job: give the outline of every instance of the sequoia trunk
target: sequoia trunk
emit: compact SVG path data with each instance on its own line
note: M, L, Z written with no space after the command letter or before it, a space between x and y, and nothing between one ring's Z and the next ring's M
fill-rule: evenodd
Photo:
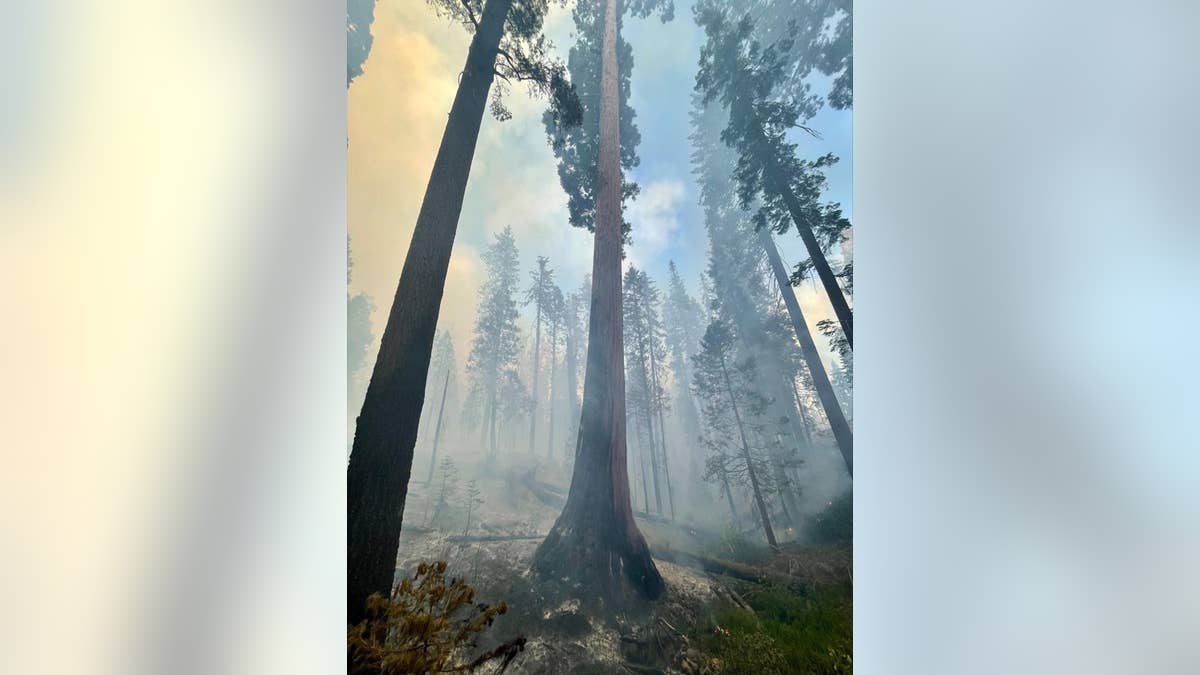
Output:
M621 276L622 234L618 72L617 54L618 0L606 0L602 46L598 179L593 260L593 281L583 405L571 485L565 508L535 553L533 565L545 578L570 578L588 584L604 598L617 601L623 595L620 584L622 575L643 597L658 598L666 588L632 515L627 466Z

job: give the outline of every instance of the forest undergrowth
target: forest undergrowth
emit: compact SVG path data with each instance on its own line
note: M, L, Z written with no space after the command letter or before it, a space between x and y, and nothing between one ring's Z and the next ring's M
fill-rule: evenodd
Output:
M806 541L785 542L778 554L743 532L710 530L654 519L639 519L669 590L660 603L636 602L603 613L582 605L569 585L536 581L529 569L533 552L555 511L526 489L510 489L510 479L497 476L480 482L488 498L468 533L464 533L468 505L447 506L435 483L414 493L406 517L426 524L404 534L396 581L410 579L431 561L449 561L443 569L448 588L461 579L473 590L464 610L473 606L494 608L485 621L458 644L443 639L446 671L465 668L482 655L496 652L504 656L475 663L478 672L545 673L683 673L689 675L736 673L852 673L852 594L850 532L852 514L849 495L835 500L805 523ZM390 627L394 636L428 625L407 612ZM360 668L359 673L407 672Z

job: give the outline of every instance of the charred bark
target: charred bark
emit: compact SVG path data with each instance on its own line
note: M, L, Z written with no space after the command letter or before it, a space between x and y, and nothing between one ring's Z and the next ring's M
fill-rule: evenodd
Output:
M480 126L493 78L495 60L512 0L488 0L473 38L429 180L383 335L375 366L358 419L347 475L347 559L348 623L356 624L367 618L366 598L373 593L391 596L403 514L433 342L450 257Z

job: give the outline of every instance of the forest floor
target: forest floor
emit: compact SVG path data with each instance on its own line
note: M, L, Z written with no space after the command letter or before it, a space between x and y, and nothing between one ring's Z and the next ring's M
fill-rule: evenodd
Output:
M397 579L411 575L420 562L446 560L448 577L462 577L475 588L478 602L506 602L509 609L477 642L480 651L521 635L527 639L526 648L506 672L523 673L851 673L852 559L849 541L818 545L784 544L782 553L692 524L676 524L654 514L637 517L668 590L658 602L638 604L609 616L598 616L581 608L580 603L536 580L529 568L533 553L559 513L563 490L550 474L543 483L527 472L513 471L477 481L484 503L472 507L471 526L467 529L465 497L441 499L441 484L436 477L428 486L412 483L397 564Z

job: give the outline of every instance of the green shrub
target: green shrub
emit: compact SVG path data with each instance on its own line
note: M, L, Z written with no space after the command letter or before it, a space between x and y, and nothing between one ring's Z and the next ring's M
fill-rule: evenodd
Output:
M811 543L820 544L851 543L853 534L853 500L851 492L847 492L833 500L826 508L813 517L808 529L808 538Z
M789 672L784 656L773 638L753 625L751 615L751 623L746 625L736 621L730 622L732 627L722 629L714 635L711 641L711 652L717 661L712 664L723 675L783 675Z
M849 587L828 587L794 590L778 586L738 582L737 589L754 611L731 609L719 613L716 618L718 630L697 636L698 645L710 658L710 665L719 673L781 673L809 675L839 675L852 673L852 597Z

